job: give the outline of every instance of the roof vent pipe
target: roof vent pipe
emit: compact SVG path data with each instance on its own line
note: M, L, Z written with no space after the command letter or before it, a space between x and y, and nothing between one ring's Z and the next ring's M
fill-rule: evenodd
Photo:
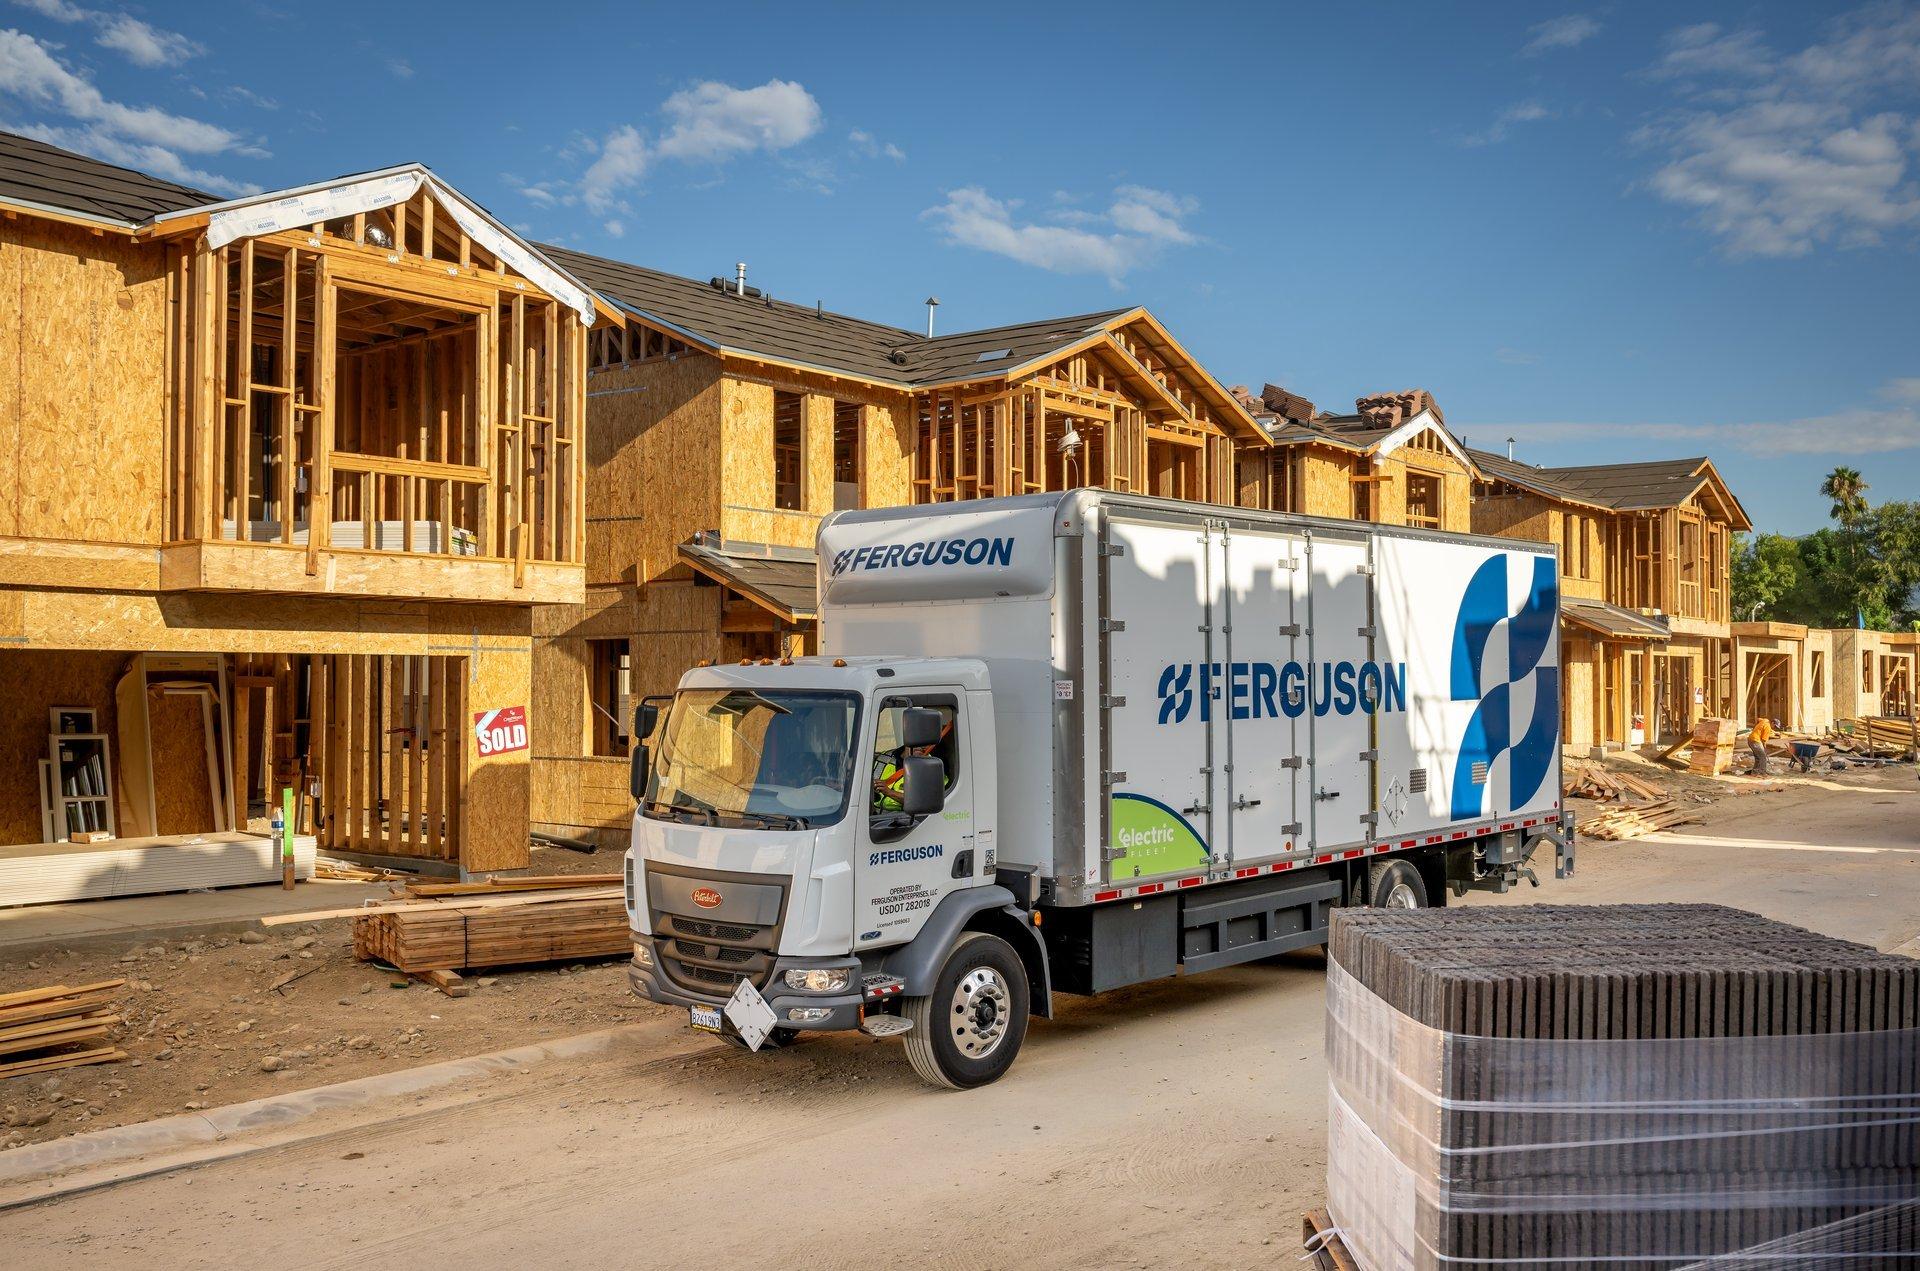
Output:
M930 340L934 334L934 310L939 306L940 302L936 297L929 296L925 302L927 309L927 336Z
M1507 459L1512 462L1515 457L1515 438L1510 435L1507 439Z
M745 262L736 262L736 282L737 294L742 297L746 296L747 285L746 287L747 266Z

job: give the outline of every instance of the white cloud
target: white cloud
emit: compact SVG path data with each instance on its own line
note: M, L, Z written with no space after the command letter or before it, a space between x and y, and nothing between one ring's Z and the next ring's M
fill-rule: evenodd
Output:
M136 65L151 68L176 65L204 52L204 47L181 34L156 28L140 20L124 14L108 17L96 40L100 46L120 52Z
M801 143L819 130L822 116L818 103L800 84L776 79L754 88L740 89L710 80L670 96L662 108L674 120L655 146L661 158L719 163L752 150L777 151Z
M1920 376L1890 379L1880 390L1880 396L1895 401L1912 402L1920 405Z
M1885 409L1859 407L1823 415L1783 421L1690 424L1642 422L1614 423L1523 423L1502 426L1519 439L1546 442L1604 442L1627 440L1677 443L1707 451L1736 450L1766 459L1805 455L1854 456L1920 449L1920 411L1908 406Z
M217 153L235 148L241 140L233 133L215 125L151 107L132 106L105 98L91 82L64 66L36 38L14 30L0 30L0 92L31 106L56 110L74 119L94 126L106 134L189 153Z
M1529 365L1538 364L1542 359L1540 354L1502 345L1495 350L1494 356L1496 360L1508 365Z
M65 23L77 23L88 19L90 11L78 7L63 0L13 0L15 5L38 13L51 19Z
M62 148L88 154L105 161L136 169L176 183L222 195L239 196L259 193L263 187L255 183L237 180L193 166L173 150L164 146L127 140L95 126L79 128L25 124L16 126L20 133Z
M625 232L625 225L620 219L609 219L603 223L603 230L610 236L617 239L623 237Z
M1663 56L1648 74L1675 81L1689 104L1656 118L1632 139L1666 158L1643 184L1657 196L1686 209L1731 257L1790 257L1804 255L1822 246L1867 247L1920 226L1920 190L1910 166L1920 131L1911 106L1920 90L1920 9L1873 6L1829 24L1821 40L1789 56L1776 55L1754 31L1727 32L1710 23L1670 32Z
M386 69L395 77L403 80L412 78L416 70L406 58L392 58L386 62Z
M1598 21L1586 14L1570 14L1533 25L1529 29L1530 40L1521 50L1522 56L1537 56L1551 50L1574 47L1597 35L1602 28Z
M1015 216L1020 202L996 199L978 185L947 191L946 202L922 214L940 226L949 243L990 252L1057 273L1101 275L1117 283L1125 274L1154 260L1167 246L1201 242L1182 222L1198 211L1198 200L1146 187L1125 185L1116 189L1105 215L1070 211L1053 215L1053 223L1022 221Z
M855 129L849 133L849 141L857 152L869 158L887 158L897 162L904 162L907 156L900 147L891 142L882 142L865 130Z
M576 135L560 153L564 160L595 152L596 156L577 183L578 196L594 214L625 210L620 193L637 186L658 161L702 162L717 165L751 152L778 152L800 144L819 132L823 116L817 102L800 84L776 79L754 88L741 89L717 82L704 82L670 96L660 108L671 121L655 141L631 123L617 127L599 142ZM803 181L830 192L819 175L819 165L798 165Z
M1480 147L1497 144L1507 139L1516 125L1540 121L1551 117L1551 112L1543 105L1535 100L1515 104L1503 110L1487 128L1479 132L1465 135L1460 139L1461 144L1471 147Z
M599 154L579 181L579 193L590 210L599 215L615 208L619 192L638 183L647 170L649 159L646 141L634 126L627 125L614 130L599 146Z

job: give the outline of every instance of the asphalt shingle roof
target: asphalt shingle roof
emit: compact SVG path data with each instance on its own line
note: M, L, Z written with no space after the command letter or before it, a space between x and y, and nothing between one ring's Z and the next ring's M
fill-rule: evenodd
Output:
M1127 309L1051 319L928 338L922 333L785 301L733 294L704 282L551 245L539 248L576 277L612 301L717 346L904 386L941 382L1015 366L1083 336ZM1005 350L1005 355L983 363L980 356Z
M0 199L135 225L160 214L217 202L219 197L12 133L0 132Z

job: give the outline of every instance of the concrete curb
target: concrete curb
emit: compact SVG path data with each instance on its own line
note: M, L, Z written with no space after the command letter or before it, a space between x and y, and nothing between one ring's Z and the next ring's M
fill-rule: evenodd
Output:
M140 1177L151 1176L300 1139L304 1135L274 1135L320 1115L430 1090L463 1080L525 1070L542 1063L581 1057L607 1049L619 1039L646 1028L633 1024L542 1043L276 1095L214 1109L103 1130L0 1152L0 1211L38 1203ZM241 1141L244 1136L269 1137L267 1142Z

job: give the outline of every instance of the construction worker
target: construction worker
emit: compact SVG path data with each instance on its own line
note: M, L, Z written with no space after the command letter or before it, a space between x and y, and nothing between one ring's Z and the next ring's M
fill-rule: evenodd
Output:
M1774 732L1771 721L1763 716L1756 719L1750 734L1749 744L1753 760L1753 775L1768 775L1769 771L1768 753L1766 747Z

